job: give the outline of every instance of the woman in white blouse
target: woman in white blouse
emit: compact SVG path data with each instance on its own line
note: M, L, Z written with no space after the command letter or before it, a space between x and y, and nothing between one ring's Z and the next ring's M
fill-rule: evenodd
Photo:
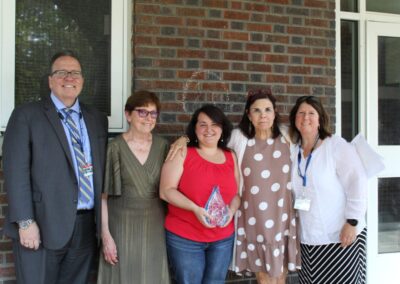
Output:
M367 205L367 179L363 166L355 149L342 138L331 134L329 127L329 118L319 99L313 96L305 96L298 99L290 114L290 134L293 141L297 143L292 154L292 184L295 197L294 207L299 211L302 268L299 272L300 283L365 283L366 271L366 226L365 217Z

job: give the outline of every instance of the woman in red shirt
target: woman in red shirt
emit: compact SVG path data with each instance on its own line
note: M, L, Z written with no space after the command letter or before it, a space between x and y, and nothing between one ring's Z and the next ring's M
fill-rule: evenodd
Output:
M220 109L213 105L205 105L195 112L187 128L187 135L190 140L187 150L183 155L177 155L171 160L167 160L162 169L160 185L160 197L169 203L165 224L168 256L173 276L178 284L185 283L223 283L231 260L234 237L234 226L232 219L240 204L238 193L239 176L235 154L226 147L232 129L232 125ZM220 195L227 206L226 223L215 225L211 225L213 218L206 210L205 206L216 185L219 189Z

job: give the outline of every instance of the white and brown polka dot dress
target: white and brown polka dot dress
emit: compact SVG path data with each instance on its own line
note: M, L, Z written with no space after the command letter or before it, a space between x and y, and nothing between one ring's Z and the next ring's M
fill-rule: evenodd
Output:
M249 139L246 147L241 166L244 182L241 205L238 214L236 253L236 272L250 271L255 272L266 272L272 277L278 277L286 269L293 271L300 266L299 243L297 237L296 216L293 207L290 177L290 154L289 145L281 135L274 139L261 140L257 139Z

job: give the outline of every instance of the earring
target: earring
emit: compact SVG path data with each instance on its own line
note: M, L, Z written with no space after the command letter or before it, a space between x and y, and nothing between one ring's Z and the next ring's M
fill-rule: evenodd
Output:
M223 138L221 138L220 141L222 144L224 142Z

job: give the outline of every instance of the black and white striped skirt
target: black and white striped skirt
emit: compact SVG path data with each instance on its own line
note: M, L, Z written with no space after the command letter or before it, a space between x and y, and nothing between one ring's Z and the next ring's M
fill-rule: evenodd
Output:
M324 245L307 245L301 244L301 255L302 267L299 271L299 279L301 284L343 284L347 283L356 284L362 284L366 283L366 243L367 229L365 228L357 237L354 243L350 246L346 248L342 248L339 243Z

